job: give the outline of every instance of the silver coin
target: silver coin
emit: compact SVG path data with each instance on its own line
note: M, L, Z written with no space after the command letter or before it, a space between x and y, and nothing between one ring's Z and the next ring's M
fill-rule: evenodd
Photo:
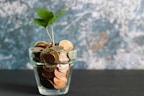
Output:
M77 51L76 50L72 50L68 52L68 57L71 59L75 59L77 54Z

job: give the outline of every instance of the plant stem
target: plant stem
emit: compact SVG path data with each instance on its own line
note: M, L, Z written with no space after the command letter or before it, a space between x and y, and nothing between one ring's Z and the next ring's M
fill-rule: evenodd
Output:
M48 25L46 28L46 32L51 42L53 43L53 41L48 31Z
M51 25L52 35L52 41L54 47L55 45L54 36L53 25Z

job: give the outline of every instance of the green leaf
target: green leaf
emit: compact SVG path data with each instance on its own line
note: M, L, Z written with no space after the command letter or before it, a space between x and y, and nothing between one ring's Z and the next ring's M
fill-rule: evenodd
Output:
M58 14L54 15L53 12L50 11L46 9L41 9L37 10L37 15L41 18L34 18L34 23L41 26L46 27L49 25L53 24L55 20L65 13L66 9L67 8L63 8Z
M37 10L37 12L38 16L47 21L51 18L55 16L54 15L53 12L50 11L46 9L41 9Z
M47 21L46 21L43 19L34 18L33 20L35 24L42 26L42 27L46 27L47 25Z
M63 8L59 13L54 16L49 20L48 24L52 24L55 20L65 13L66 9L67 8Z

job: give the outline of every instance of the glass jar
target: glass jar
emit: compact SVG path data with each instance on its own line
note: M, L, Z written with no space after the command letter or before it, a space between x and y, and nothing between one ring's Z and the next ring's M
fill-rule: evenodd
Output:
M33 57L34 57L32 52L32 48L30 48L29 51L30 62L33 66L34 73L38 89L39 93L43 95L61 95L66 94L68 93L70 84L71 78L73 67L73 66L75 59L73 59L67 62L61 62L53 64L45 63L36 62ZM75 53L75 54L72 55L77 55L76 54L76 50L74 50L70 51ZM75 57L77 56L73 56Z

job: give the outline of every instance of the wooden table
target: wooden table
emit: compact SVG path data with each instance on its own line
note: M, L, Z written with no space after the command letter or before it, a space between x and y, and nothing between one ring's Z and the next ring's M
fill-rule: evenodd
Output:
M66 96L144 96L144 70L116 70L74 70L72 76L71 84L69 92ZM0 70L0 96L40 96L40 94L38 92L35 80L34 75L32 70Z

